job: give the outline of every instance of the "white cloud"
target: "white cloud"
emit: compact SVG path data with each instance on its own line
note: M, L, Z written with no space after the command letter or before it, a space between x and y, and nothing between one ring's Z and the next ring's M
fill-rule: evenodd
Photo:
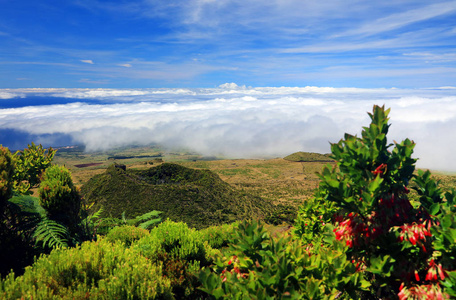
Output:
M133 67L132 66L132 65L127 63L125 64L119 64L119 66L129 68Z
M22 93L15 92L14 90L8 91L10 90L0 90L0 99L10 99L19 97L22 98L26 96Z
M330 152L329 142L336 142L342 138L344 133L359 134L362 126L368 125L369 121L367 114L375 104L391 107L389 141L400 141L408 137L417 142L416 151L420 167L456 171L456 162L451 151L456 147L456 89L452 87L416 90L394 89L371 89L316 87L283 87L239 88L237 84L228 83L212 89L86 89L28 90L0 91L0 95L22 93L74 98L84 102L55 105L27 107L0 110L0 128L13 128L36 135L51 134L65 134L86 145L88 150L105 150L115 147L136 144L160 143L168 147L185 147L207 155L224 155L230 157L261 157L284 156L296 151ZM90 104L91 99L97 99L107 104Z
M91 60L80 60L81 62L89 64L93 64L95 63Z

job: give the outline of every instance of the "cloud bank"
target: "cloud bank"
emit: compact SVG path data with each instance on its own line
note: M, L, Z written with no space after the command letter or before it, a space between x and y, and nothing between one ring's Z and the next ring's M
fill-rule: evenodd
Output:
M35 142L52 141L53 136L66 137L66 141L84 144L88 151L100 151L122 146L157 143L170 148L184 148L193 150L205 155L221 155L232 158L271 157L284 156L297 151L330 153L330 142L338 142L345 133L360 134L362 126L370 124L368 114L374 104L391 107L389 141L401 141L408 137L417 143L414 156L420 159L417 166L446 171L456 171L456 163L453 153L456 143L456 89L449 87L416 90L396 89L374 89L311 87L270 87L254 88L228 83L215 88L207 89L20 89L0 90L3 101L14 101L14 97L38 97L42 99L54 97L68 99L68 103L48 105L25 106L0 110L0 128L25 133L36 138ZM6 140L0 142L6 145Z

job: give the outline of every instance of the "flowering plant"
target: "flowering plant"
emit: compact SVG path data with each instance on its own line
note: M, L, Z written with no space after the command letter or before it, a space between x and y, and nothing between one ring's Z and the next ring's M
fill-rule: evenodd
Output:
M411 157L415 145L413 141L406 139L400 143L388 144L386 136L389 128L388 119L389 109L374 105L373 113L369 113L372 123L363 129L361 137L346 134L343 140L331 145L332 157L336 162L335 167L326 166L320 175L321 181L317 196L321 202L332 203L337 209L336 213L327 220L336 226L333 230L337 240L344 242L348 247L347 256L360 265L365 276L371 283L370 294L380 298L399 298L437 295L443 299L455 294L455 279L454 266L456 234L456 225L454 217L454 193L448 193L444 196L437 183L431 177L429 171L415 173L415 159ZM417 193L417 202L410 195L410 185Z

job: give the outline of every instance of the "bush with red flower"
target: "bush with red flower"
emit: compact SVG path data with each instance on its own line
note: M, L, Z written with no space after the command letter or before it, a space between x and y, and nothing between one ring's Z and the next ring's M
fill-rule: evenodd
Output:
M371 124L363 129L361 137L346 134L344 139L331 145L332 157L336 162L335 168L327 165L320 174L321 182L313 203L328 203L332 214L328 214L326 208L312 209L325 216L325 223L333 223L335 238L348 246L347 256L362 264L364 276L372 283L368 296L364 291L362 297L377 298L402 299L406 297L418 299L433 297L445 299L455 295L456 280L455 265L456 224L454 216L454 192L443 194L438 185L432 178L429 171L415 171L415 159L411 157L415 145L412 140L407 139L400 143L389 144L386 137L389 128L388 119L389 110L374 105L373 113L369 113ZM296 224L297 231L306 241L310 240L302 224L310 221L314 216L308 214L304 204L300 211ZM410 194L410 187L417 191L412 198Z

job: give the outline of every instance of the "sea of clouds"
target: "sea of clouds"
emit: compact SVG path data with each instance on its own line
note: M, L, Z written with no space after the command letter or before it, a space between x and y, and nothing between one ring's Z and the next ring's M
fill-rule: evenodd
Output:
M255 158L282 157L297 151L304 151L326 153L330 152L330 143L339 141L345 133L360 134L362 126L367 126L370 121L367 114L375 104L391 108L389 142L401 141L407 137L416 142L414 157L419 158L418 166L443 171L456 171L456 160L453 155L456 144L456 87L446 87L423 89L376 89L305 87L248 87L227 83L216 88L196 89L177 88L169 89L0 89L0 107L8 107L0 109L0 128L4 131L0 136L0 144L11 147L30 142L21 139L33 138L35 143L42 143L49 146L61 142L85 145L87 151L107 150L121 146L159 144L169 148L189 149L208 156L219 155L231 158Z

